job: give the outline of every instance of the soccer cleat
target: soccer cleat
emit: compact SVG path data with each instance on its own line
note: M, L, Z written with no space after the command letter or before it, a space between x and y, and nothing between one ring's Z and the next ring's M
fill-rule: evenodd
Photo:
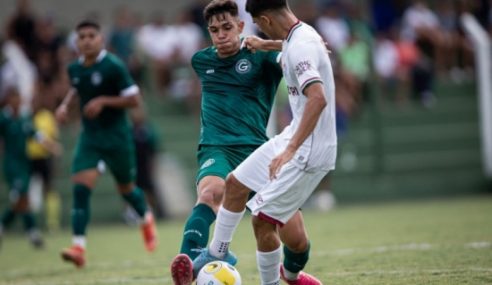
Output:
M193 270L194 276L197 276L200 269L208 263L214 261L221 260L219 261L224 261L232 265L233 266L235 266L237 262L237 258L232 252L228 251L225 257L222 259L212 256L207 248L203 249L202 249L200 254L193 260Z
M284 272L283 266L281 266L280 271L281 275L281 279L285 281L287 284L292 285L322 285L321 281L309 274L304 272L300 271L296 280L289 280L285 277Z
M144 218L144 221L141 226L141 230L146 249L150 252L154 251L157 245L157 233L154 218L152 212L147 212Z
M171 264L171 268L170 268L173 281L175 285L191 285L193 281L193 263L191 259L185 254L178 254L173 260Z
M84 255L85 253L85 249L79 246L75 245L65 249L61 251L61 256L65 261L73 263L77 268L82 268L85 264L85 259Z

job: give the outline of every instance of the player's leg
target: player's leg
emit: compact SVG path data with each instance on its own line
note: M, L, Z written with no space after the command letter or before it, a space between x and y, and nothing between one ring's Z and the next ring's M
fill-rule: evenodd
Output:
M261 215L259 216L253 216L252 221L257 244L256 259L257 257L257 265L260 275L261 284L264 285L280 284L280 267L282 251L280 239L276 229L277 225L274 220L270 219L267 216Z
M146 249L149 251L154 251L157 245L157 233L153 213L147 205L146 199L143 190L135 185L136 169L135 152L133 144L116 149L108 150L103 151L103 159L112 173L116 181L118 190L121 196L136 212L140 219L140 224L142 235Z
M222 177L210 175L202 178L199 180L197 188L197 201L195 206L192 210L185 224L180 252L187 255L192 259L193 259L199 254L201 250L207 246L209 235L210 227L216 218L216 214L225 190L225 181Z
M257 149L232 172L228 177L226 181L226 189L222 205L219 209L213 236L209 249L201 254L194 260L193 269L196 273L209 261L216 259L220 259L233 262L237 260L230 254L228 249L234 233L244 214L247 201L252 190L257 191L268 183L268 165L273 155L273 147L272 143L268 142Z
M200 168L197 174L197 201L195 206L188 217L184 227L182 242L179 255L174 258L171 264L171 273L175 285L186 285L191 284L193 277L193 270L192 259L195 259L206 246L208 242L210 227L216 218L216 214L221 202L225 188L225 178L232 168L228 158L230 155L224 147L204 146L200 146L197 157Z
M6 212L5 219L6 217L5 224L9 223L8 219L13 217L14 214L19 214L22 218L25 230L32 245L36 248L41 248L44 244L40 231L37 227L35 217L31 211L29 206L28 191L29 176L30 170L29 165L26 160L25 163L20 162L12 163L12 166L8 174L8 184L10 189L11 207L10 211Z
M52 188L53 168L53 160L50 158L46 158L38 160L39 166L39 172L42 178L43 182L43 188L45 204L45 208L46 224L49 230L57 230L60 228L61 214L61 200L58 192Z
M281 272L281 276L288 284L321 284L321 282L314 277L302 271L309 260L310 244L304 224L302 213L299 210L283 227L279 227L280 238L284 245L283 247L284 259Z
M85 253L87 241L86 240L86 231L90 218L90 197L95 186L97 179L100 175L97 167L100 157L98 150L94 147L79 141L75 153L74 159L72 165L72 209L71 213L72 235L72 246L62 250L61 255L64 260L72 263L79 268L85 266Z

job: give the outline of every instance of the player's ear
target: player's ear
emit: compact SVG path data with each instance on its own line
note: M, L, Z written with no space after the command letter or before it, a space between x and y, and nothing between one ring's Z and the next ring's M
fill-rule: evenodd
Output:
M244 21L238 21L238 25L239 33L242 33L245 25Z

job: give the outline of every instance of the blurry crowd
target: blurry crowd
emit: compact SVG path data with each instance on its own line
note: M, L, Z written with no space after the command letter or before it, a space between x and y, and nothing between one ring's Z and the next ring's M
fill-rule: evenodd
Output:
M473 78L473 48L462 27L460 17L466 12L473 14L484 28L492 34L491 0L440 0L430 1L408 0L315 0L311 1L292 1L292 8L301 20L315 27L326 41L334 67L336 83L337 111L337 123L341 135L346 131L349 119L360 111L366 103L374 99L374 93L381 94L384 99L398 105L415 102L429 108L436 104L435 81L439 78L459 83ZM191 114L198 116L200 108L200 90L199 83L190 66L191 57L198 50L210 44L206 24L203 19L202 12L208 0L195 0L191 5L168 18L158 9L151 15L141 15L125 7L120 7L113 12L111 23L101 22L106 40L106 48L121 58L128 66L134 78L146 93L156 97L183 102ZM11 92L17 92L21 95L24 110L53 112L70 87L65 68L69 62L77 58L76 37L72 27L61 27L53 15L42 15L33 10L28 0L18 0L14 13L7 20L0 38L0 102ZM136 143L141 143L144 138L153 137L145 123L145 113L139 110L133 116L136 128ZM240 14L246 22L245 34L258 33L248 15L240 10ZM279 109L281 123L290 115L282 105ZM90 13L85 17L97 21L103 11ZM378 92L371 92L373 82L378 82ZM150 148L149 155L155 154L155 141ZM245 0L237 0L240 7L244 7Z

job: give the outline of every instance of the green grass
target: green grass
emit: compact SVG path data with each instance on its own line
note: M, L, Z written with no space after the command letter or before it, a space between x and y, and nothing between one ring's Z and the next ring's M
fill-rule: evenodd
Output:
M391 203L374 205L342 207L327 213L305 212L306 223L312 242L312 256L306 270L316 275L326 284L492 284L492 196L487 196L428 201ZM88 264L84 270L76 270L69 265L62 263L58 255L60 248L69 244L70 238L68 231L47 236L47 249L40 251L33 251L23 236L14 234L6 235L0 254L0 285L23 285L32 284L47 285L70 284L172 284L167 267L178 248L183 220L159 223L160 246L156 253L148 254L144 251L137 229L124 226L95 226L90 229L89 241ZM248 217L246 218L236 234L232 247L240 259L237 266L243 278L243 284L252 285L260 283L256 270L254 241Z

